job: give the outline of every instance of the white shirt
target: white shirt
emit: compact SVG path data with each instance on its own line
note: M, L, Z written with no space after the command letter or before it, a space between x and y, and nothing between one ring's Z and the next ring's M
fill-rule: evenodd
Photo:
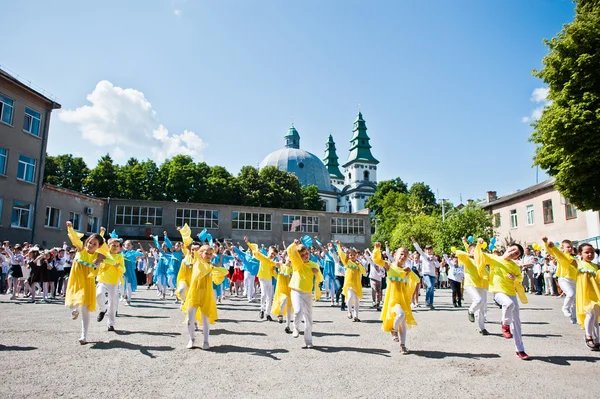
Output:
M431 276L436 277L436 270L441 266L434 255L430 256L423 252L421 248L417 242L414 243L415 248L421 257L422 270L422 274Z
M448 255L444 254L444 258L449 267L448 276L448 278L454 281L458 282L462 282L464 278L464 266L459 266L458 264L454 264L447 256Z
M365 255L365 257L368 262L370 266L369 273L369 278L376 281L381 281L385 271L377 265L376 265L372 259L369 255Z
M542 268L540 263L535 263L533 266L533 272L536 276L541 274L542 272Z
M534 263L533 255L526 255L522 258L521 262L521 266L522 266L529 265L525 267L532 267L532 266Z

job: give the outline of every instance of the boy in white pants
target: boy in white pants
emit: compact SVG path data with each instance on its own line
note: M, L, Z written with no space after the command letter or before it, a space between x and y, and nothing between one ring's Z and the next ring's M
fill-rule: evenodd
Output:
M263 319L266 311L267 316L266 317L267 321L272 321L271 310L273 299L273 287L272 278L275 277L275 269L279 264L273 260L278 255L278 251L275 246L270 246L266 257L259 249L257 245L250 243L247 237L243 237L246 243L252 252L254 258L258 259L260 266L257 276L259 280L261 292L259 318Z
M108 264L103 262L100 266L97 277L96 298L99 313L96 320L100 323L108 312L108 331L114 331L115 322L118 303L118 285L125 271L124 259L121 253L122 248L120 239L116 238L108 239L108 244L112 258L117 262L114 264ZM102 228L101 233L104 234L104 228Z
M558 278L558 282L560 287L565 294L565 297L562 309L564 315L570 319L573 324L577 323L575 306L576 290L577 268L570 266L575 258L572 256L572 242L569 240L563 240L560 246L560 251L555 245L549 246L546 238L545 244L545 248L549 255L550 255L556 259L557 265L556 275Z
M469 321L474 323L477 319L480 334L486 336L490 334L485 327L485 316L487 303L488 275L485 263L480 264L476 264L473 259L475 252L476 244L469 244L466 238L462 238L465 248L468 252L457 250L456 253L459 263L464 265L465 278L464 279L464 288L471 298L471 305L468 310L468 315Z

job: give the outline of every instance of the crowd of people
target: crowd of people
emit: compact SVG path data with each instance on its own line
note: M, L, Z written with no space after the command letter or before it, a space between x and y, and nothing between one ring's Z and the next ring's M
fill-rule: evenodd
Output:
M97 322L107 319L107 331L114 331L119 302L130 303L139 283L155 289L160 298L172 297L186 317L189 339L187 348L196 347L196 331L203 330L203 349L209 350L210 326L218 320L217 304L228 296L243 297L249 302L260 301L258 318L286 324L284 332L298 338L303 328L304 348L312 348L312 307L314 301L326 301L345 312L352 322L360 322L360 303L366 289L371 291L372 308L379 311L383 330L389 332L403 354L407 353L407 330L417 324L413 312L420 307L421 288L425 290L425 306L434 311L435 289L451 289L453 307L462 307L466 291L470 300L467 316L470 322L476 322L481 335L488 335L485 325L488 292L502 311L502 336L514 340L517 357L528 360L522 339L519 306L528 302L527 294L564 296L563 314L585 330L585 345L592 350L600 350L598 324L600 317L600 278L598 274L598 251L589 244L581 244L576 250L569 239L557 244L543 237L544 246L523 247L515 242L503 250L488 245L481 239L463 238L464 250L453 248L450 254L435 255L432 244L422 247L412 238L415 251L411 253L407 248L390 249L387 242L362 251L342 245L339 241L322 244L317 237L303 236L289 244L265 246L252 243L246 238L244 244L215 240L204 230L194 239L187 224L178 229L182 240L172 243L165 231L160 244L159 237L151 236L154 244L145 249L142 244L120 239L114 230L107 238L105 230L85 238L67 223L68 236L72 245L46 249L27 243L13 244L5 240L0 251L0 291L16 301L21 295L30 303L51 301L63 297L73 319L82 318L80 344L86 344L91 312L98 310Z

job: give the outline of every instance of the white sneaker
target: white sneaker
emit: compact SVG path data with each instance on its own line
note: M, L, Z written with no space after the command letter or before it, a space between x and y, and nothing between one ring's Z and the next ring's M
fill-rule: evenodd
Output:
M192 340L189 340L187 346L186 344L186 349L192 349L194 346L194 342L196 341Z
M82 345L88 344L87 343L87 342L85 338L81 338L77 341Z
M299 337L299 333L298 329L294 328L292 336L294 337L292 338L297 338Z
M203 350L210 350L210 346L208 342L204 342L203 345Z

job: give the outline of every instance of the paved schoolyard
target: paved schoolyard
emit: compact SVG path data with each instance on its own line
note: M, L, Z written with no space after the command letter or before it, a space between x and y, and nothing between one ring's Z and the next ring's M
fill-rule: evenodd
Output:
M71 320L69 310L58 300L51 304L28 304L24 300L10 301L6 295L0 296L0 387L5 398L179 398L186 397L271 398L438 397L483 398L492 397L553 398L586 397L597 394L597 376L600 354L586 349L580 327L569 324L560 311L562 300L554 297L529 296L530 303L521 307L526 350L534 360L525 363L515 356L513 343L501 337L499 324L500 310L491 303L488 314L490 336L482 337L468 320L466 310L452 308L449 290L436 290L436 311L419 310L415 316L419 325L408 332L410 355L402 356L388 334L381 331L377 313L369 308L365 295L360 324L349 321L345 313L323 301L315 304L314 350L301 349L303 338L295 339L283 332L284 325L258 320L258 304L232 298L219 305L219 319L210 335L211 351L184 349L188 339L183 315L173 301L157 299L154 291L143 287L134 294L133 306L121 305L115 333L107 332L105 322L97 323L93 314L87 345L79 346L80 322Z

